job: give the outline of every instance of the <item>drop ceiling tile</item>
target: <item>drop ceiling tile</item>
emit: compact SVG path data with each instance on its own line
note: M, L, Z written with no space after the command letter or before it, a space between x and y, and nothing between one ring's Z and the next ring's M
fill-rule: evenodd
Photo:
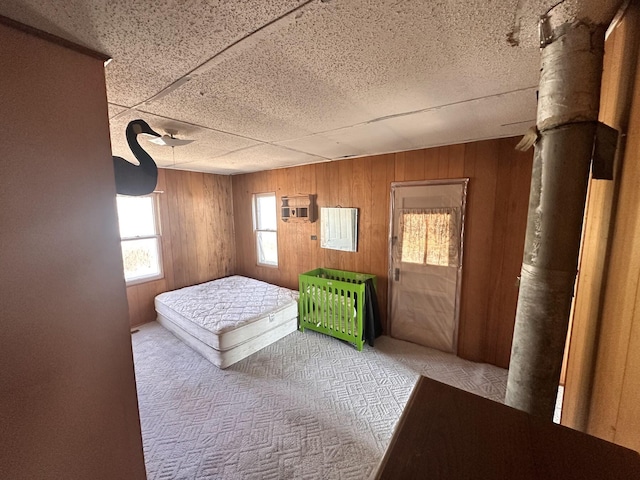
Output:
M345 129L341 129L336 131L305 136L297 139L276 142L275 144L312 154L332 159L366 155L367 149L360 144L355 137L352 139L340 135L340 131L345 131L352 130L353 127Z
M116 105L109 103L108 106L108 114L110 119L115 116L122 113L127 110L126 108Z
M191 114L200 124L270 142L277 142L366 122L383 117L457 102L537 85L539 66L538 48L512 48L504 38L514 17L502 13L513 7L497 6L484 1L412 2L399 3L389 1L323 2L311 4L295 22L285 23L247 49L241 49L190 82L145 108L162 116L176 111L181 118Z
M536 110L535 89L457 104L404 116L393 117L382 120L288 141L279 142L278 144L313 154L335 159L347 156L359 156L401 151L443 145L460 143L477 140L523 134L530 126L535 124Z
M486 139L519 135L524 133L530 126L535 125L536 111L537 107L535 89L491 97L427 111L404 117L391 118L382 122L389 127L401 131L418 148L453 144Z
M152 152L163 165L201 165L216 169L212 161L228 154L247 168L275 168L283 163L310 161L302 155L290 159L268 148L250 148L252 159L239 160L242 150L268 142L307 152L312 158L360 155L520 133L532 104L531 97L518 97L518 91L537 86L540 57L537 42L537 19L553 2L546 0L491 2L484 0L409 1L385 0L286 0L201 2L98 0L20 0L0 3L0 14L112 56L114 61L105 69L109 102L128 107L148 99L191 71L190 81L138 108L159 115L153 121L172 119L190 136L200 135L198 143L172 151L164 149ZM555 6L551 22L565 21L577 15L605 23L611 18L619 3L613 0L568 0ZM111 106L114 152L126 157L129 153L124 138L120 109ZM188 131L189 123L218 130ZM521 105L515 106L508 95L515 95Z
M109 101L122 105L131 106L148 98L235 42L299 5L304 0L266 0L258 2L178 2L166 0L111 1L97 0L69 0L63 1L34 0L21 2L2 2L0 13L16 20L112 56L113 60L106 68L107 88Z
M385 152L409 150L417 147L402 131L382 121L337 130L295 140L281 142L277 144L316 155L334 159L356 156L360 156Z
M325 158L291 150L279 146L263 144L223 155L212 159L211 164L214 164L217 171L222 172L236 173L251 172L311 163L323 162L327 160ZM186 164L185 168L194 168L196 164Z
M220 175L231 175L245 172L232 168L223 167L218 164L206 161L195 161L174 166L168 165L161 168L198 172Z

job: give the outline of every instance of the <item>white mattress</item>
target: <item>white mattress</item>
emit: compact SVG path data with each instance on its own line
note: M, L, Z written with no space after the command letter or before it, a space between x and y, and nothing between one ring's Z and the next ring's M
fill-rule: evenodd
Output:
M298 329L297 316L288 321L228 350L224 351L217 350L211 347L182 329L172 321L160 314L157 319L160 324L170 331L190 347L219 368L224 369L241 360L297 330Z
M161 294L156 297L155 304L159 322L222 369L297 329L297 292L257 280L239 276L233 276ZM203 353L200 349L212 349L216 351Z

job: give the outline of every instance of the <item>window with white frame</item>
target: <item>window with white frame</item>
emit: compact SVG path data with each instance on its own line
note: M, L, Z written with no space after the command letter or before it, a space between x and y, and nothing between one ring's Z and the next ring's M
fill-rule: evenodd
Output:
M158 223L156 199L154 196L120 196L116 198L125 277L127 284L133 284L163 278L162 268L160 231Z
M259 265L278 266L277 227L277 214L276 197L275 193L253 194L253 223L255 235L257 256L257 262Z

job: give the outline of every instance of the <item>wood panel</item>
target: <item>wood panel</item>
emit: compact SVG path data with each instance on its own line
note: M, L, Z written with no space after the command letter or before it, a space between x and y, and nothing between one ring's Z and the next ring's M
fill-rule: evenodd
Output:
M614 182L592 181L586 215L580 268L568 360L562 423L640 451L640 340L640 319L638 286L640 281L640 192L637 187L640 174L640 73L637 67L640 20L640 6L633 1L622 21L606 42L600 118L605 122L627 133L625 153L619 160Z
M334 268L372 273L378 276L378 293L385 330L387 306L389 203L391 182L470 177L464 257L459 347L459 356L507 367L509 359L517 296L516 281L521 266L532 159L531 151L523 155L513 149L518 139L499 139L489 141L441 147L296 167L232 177L236 242L238 252L237 273L268 281L291 288L297 288L297 274L319 267ZM279 199L284 195L317 194L317 206L359 207L359 227L358 252L352 253L319 248L319 222L292 224L278 221L279 261L278 269L256 266L251 216L251 195L266 191L276 191ZM318 235L318 240L311 240L311 235Z
M491 293L488 287L491 274L491 261L492 243L494 238L493 227L499 148L497 140L468 145L466 150L464 176L470 178L466 210L461 308L461 319L459 329L459 352L468 358L478 361L489 361L489 356L486 348L489 332L487 328L490 321L488 317L488 307ZM474 316L484 319L481 321L473 320ZM515 320L515 311L512 325Z
M562 413L562 424L586 432L589 413L589 408L595 364L596 341L601 304L601 292L603 285L605 268L608 262L609 242L615 186L615 182L605 181L591 181L589 185L583 228L583 233L575 297L568 341L569 345L564 368L565 372L565 384ZM615 107L619 89L622 46L621 31L618 27L606 42L601 90L600 120L612 126L620 128L620 119Z
M235 241L233 217L232 185L231 177L191 172L160 169L157 190L164 192L158 194L164 278L156 281L148 282L127 287L127 293L131 327L152 321L156 318L153 300L159 293L229 275L235 273Z
M524 247L524 236L520 233L526 230L528 203L520 201L522 191L529 191L531 178L532 156L514 150L518 140L514 138L511 143L501 141L496 183L496 189L493 225L493 237L491 257L491 279L488 312L486 354L492 363L507 365L510 359L513 329L508 327L500 320L512 314L518 295L518 278L520 274L520 265L513 260L521 257Z
M51 43L52 36L0 16L0 122L3 139L0 143L0 253L1 346L0 351L0 479L90 478L142 480L146 478L124 284L115 202L115 185L110 143L103 57L96 58L84 47L73 48L71 42Z

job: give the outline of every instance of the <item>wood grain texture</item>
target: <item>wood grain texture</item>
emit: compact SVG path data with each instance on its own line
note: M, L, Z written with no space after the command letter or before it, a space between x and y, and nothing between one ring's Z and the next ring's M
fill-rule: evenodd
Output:
M157 294L233 274L235 270L235 243L233 216L232 185L230 177L192 172L159 169L159 174L157 190L165 192L158 195L164 278L159 280L148 282L127 287L127 295L129 302L130 323L132 327L155 320L156 316L153 301Z
M640 478L640 456L633 451L530 415L526 413L455 388L425 377L420 377L401 418L376 475L376 479L501 479L547 479L556 478L581 480L590 479L625 479Z
M615 186L614 182L604 181L591 181L589 185L584 222L575 300L568 339L569 346L564 367L565 387L563 399L562 424L583 431L587 428L595 363L596 342L601 304L601 291L603 287L605 269L608 262L608 252ZM611 126L620 127L614 99L618 97L619 89L622 45L621 30L619 26L610 36L605 45L604 65L601 89L600 119Z
M586 215L579 275L568 360L562 423L640 451L640 309L640 294L640 190L637 185L640 174L640 73L637 67L640 23L640 6L633 1L621 22L606 42L600 117L602 121L627 133L625 150L617 165L614 182L592 181Z
M524 247L524 237L519 233L526 230L528 207L526 202L519 201L522 191L530 191L531 156L514 150L518 139L513 139L512 143L502 142L500 148L496 194L494 210L492 251L491 256L491 293L488 304L487 341L487 355L495 355L491 363L507 365L510 359L513 330L500 320L510 315L517 303L518 291L518 278L520 274L520 266L513 260L522 255ZM519 163L528 166L523 168Z
M497 140L469 145L466 151L464 176L470 178L468 190L465 224L461 311L461 319L459 327L459 354L475 361L488 361L493 355L489 354L487 346L490 342L489 323L497 321L488 319L488 309L491 293L490 287L491 283L492 246L494 239L495 202L499 148ZM515 320L515 309L514 307L511 329ZM479 317L483 320L474 320Z
M237 273L278 284L290 288L297 288L299 273L321 267L372 273L378 276L378 296L386 331L388 271L389 199L391 182L470 177L467 205L459 344L459 356L473 360L491 363L504 367L508 366L517 297L516 280L520 270L525 229L532 158L531 152L522 155L513 149L518 139L498 139L487 141L338 161L243 175L233 176L233 203L237 251ZM278 221L279 268L257 267L251 217L251 194L275 191L279 200L283 195L316 194L317 206L359 207L359 228L358 251L353 253L322 249L319 241L319 222L292 224ZM311 235L318 235L318 240L311 240Z

